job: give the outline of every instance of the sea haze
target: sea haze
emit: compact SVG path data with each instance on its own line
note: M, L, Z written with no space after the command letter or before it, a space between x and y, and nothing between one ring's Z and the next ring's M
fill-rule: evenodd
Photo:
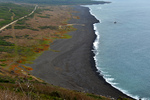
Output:
M112 85L128 95L133 97L137 99L138 98L147 99L145 100L150 100L150 1L146 0L111 0L112 3L103 5L91 5L87 7L89 7L91 12L96 18L100 20L100 23L94 25L96 30L96 35L97 33L98 37L94 44L96 56L95 55L96 64L98 65L96 65L102 75L103 75L107 82L111 83ZM116 24L113 22L117 22Z

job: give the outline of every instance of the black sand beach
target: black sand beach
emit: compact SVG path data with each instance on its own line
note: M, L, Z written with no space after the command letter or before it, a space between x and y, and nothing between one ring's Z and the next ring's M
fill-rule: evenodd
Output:
M92 51L93 47L93 43L96 37L95 32L93 29L93 24L98 22L98 21L95 17L90 14L89 9L85 7L76 6L75 5L74 10L79 12L77 13L73 13L73 15L78 16L81 18L79 19L74 19L70 20L71 25L72 24L79 24L73 26L78 29L77 30L69 33L73 37L70 39L60 39L55 41L50 47L54 50L61 51L59 52L45 51L39 58L35 60L35 62L32 66L34 70L33 70L32 74L38 77L51 84L74 90L82 91L106 96L110 96L116 98L120 96L124 97L128 97L107 83L105 81L97 72L96 74L95 62L93 58L94 55Z

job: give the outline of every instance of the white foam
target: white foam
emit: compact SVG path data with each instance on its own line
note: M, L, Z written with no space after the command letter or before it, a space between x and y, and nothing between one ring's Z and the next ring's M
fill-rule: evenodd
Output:
M93 13L91 7L90 9L89 5L80 5L84 7L88 7L90 10L89 9L90 14L94 16L95 18L99 20L100 24L101 22L101 20ZM100 7L96 8L99 9L103 9Z
M109 74L108 72L101 71L102 73L101 72L102 75L100 76L104 76L103 77L106 81L108 83L112 86L120 91L125 94L133 98L137 99L146 100L150 100L150 99L144 98L140 98L139 96L130 94L129 91L123 89L119 87L118 88L119 83L116 83L114 78L110 75Z
M114 80L114 78L107 78L106 81L109 82L113 82Z
M97 51L99 47L99 42L100 36L96 26L96 24L94 24L94 27L95 33L97 36L97 37L93 44L94 45L94 49Z
M95 33L97 36L97 37L93 44L94 50L93 51L95 54L94 59L96 63L96 67L98 71L96 72L99 72L102 77L103 75L103 77L106 81L108 83L115 88L127 95L133 98L137 99L146 100L150 100L149 98L140 98L139 96L130 94L129 91L123 89L117 86L119 83L114 82L115 80L112 76L107 73L109 72L102 71L104 70L99 67L98 66L98 59L96 58L99 53L97 52L99 47L100 33L98 32L96 24L92 25L94 26ZM96 16L94 17L100 21L101 24L103 22L99 19L98 18L95 14L92 13L92 9L89 8L90 10L91 15ZM86 6L84 7L89 7L87 6ZM97 9L102 9L100 8L99 8Z
M111 77L111 75L105 75L105 77Z
M100 35L97 29L96 24L94 24L94 27L95 33L97 36L97 37L94 43L93 42L95 57L94 55L94 59L96 63L96 69L97 67L99 74L100 72L101 77L102 75L103 77L106 81L106 82L110 84L115 88L121 91L125 94L127 94L127 95L136 99L139 99L138 96L132 96L132 95L128 93L129 92L118 87L117 86L119 83L114 82L115 79L111 77L112 76L107 73L109 72L103 71L104 70L99 67L98 66L98 62L96 57L98 54L97 49L98 51L99 45Z
M141 100L150 100L150 98L141 98Z

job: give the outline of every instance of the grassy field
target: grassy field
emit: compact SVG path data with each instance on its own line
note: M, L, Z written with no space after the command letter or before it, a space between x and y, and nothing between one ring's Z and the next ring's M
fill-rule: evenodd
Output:
M65 6L49 6L45 7L41 6L35 11L35 13L28 17L19 21L16 23L10 26L6 29L1 32L0 35L0 75L14 76L15 74L13 73L17 73L21 76L28 75L28 73L32 70L34 70L30 67L24 65L26 64L32 64L35 59L39 56L45 51L50 49L50 44L56 39L68 39L72 37L66 34L71 31L77 30L71 26L67 26L67 22L71 17L70 8ZM1 8L6 8L6 10L4 10L3 15L1 11L1 14L4 16L0 16L1 20L3 18L0 22L3 22L7 20L4 15L6 12L6 16L8 12L8 8L14 11L15 15L19 15L14 18L19 18L24 15L29 13L25 12L24 14L22 9L26 10L30 13L33 8L32 6L26 5L21 5L15 4L5 3L0 5ZM22 12L23 14L22 16L21 13L18 13L16 12ZM42 16L50 16L48 17L40 17ZM11 13L10 16L11 18Z
M15 15L13 20L15 20L28 14L34 9L34 6L20 5L9 3L0 3L0 28L5 25L11 22L12 21L11 16L14 14Z

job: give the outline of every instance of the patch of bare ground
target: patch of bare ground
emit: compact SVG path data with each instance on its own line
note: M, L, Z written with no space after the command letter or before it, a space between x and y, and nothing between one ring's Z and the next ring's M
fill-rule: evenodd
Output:
M0 19L0 21L3 21L5 19Z

